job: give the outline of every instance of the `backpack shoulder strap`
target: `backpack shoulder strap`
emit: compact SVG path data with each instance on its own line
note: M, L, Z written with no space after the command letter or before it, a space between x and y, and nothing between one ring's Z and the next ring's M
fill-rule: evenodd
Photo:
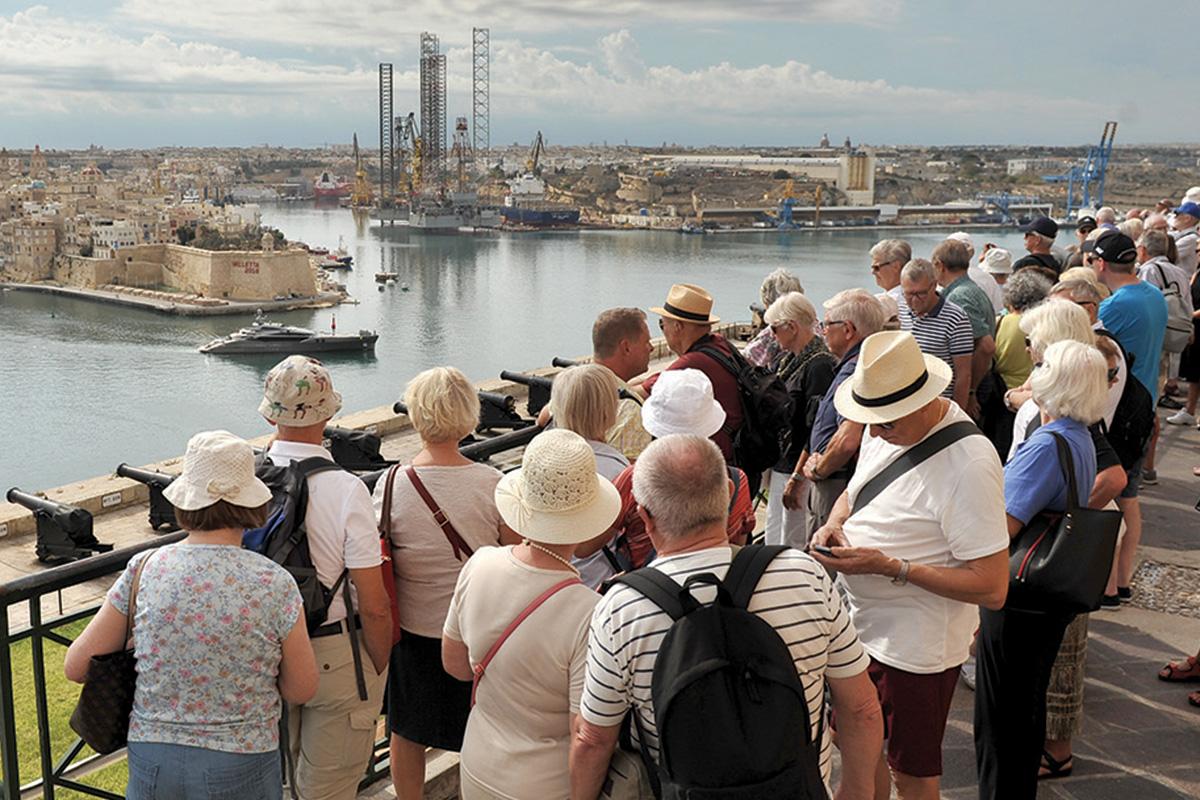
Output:
M740 469L736 467L731 466L726 468L730 479L733 483L733 489L731 492L727 513L732 513L739 493L741 488L742 480L742 473Z
M737 362L736 357L730 357L714 346L707 345L699 348L694 352L703 354L709 357L715 361L736 378L740 375L740 366Z
M983 435L973 422L963 420L945 427L903 453L861 487L855 498L852 513L866 506L894 481L926 460L956 442L971 435Z
M767 567L779 554L788 548L783 545L756 545L739 548L723 581L730 594L734 606L743 610L747 608L754 591Z
M335 462L323 457L318 456L314 456L292 462L295 469L302 474L305 479L312 475L328 471L341 471L343 468Z
M670 616L674 622L685 616L685 609L679 597L681 586L657 568L645 567L627 574L616 577L613 582L627 585L639 592Z

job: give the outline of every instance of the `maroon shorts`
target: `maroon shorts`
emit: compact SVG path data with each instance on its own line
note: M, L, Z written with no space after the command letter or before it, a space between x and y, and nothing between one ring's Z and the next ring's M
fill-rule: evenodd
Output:
M939 673L919 674L904 671L878 662L871 658L868 673L878 692L883 715L888 764L894 771L915 777L933 777L942 775L942 742L952 699L961 668L955 667Z

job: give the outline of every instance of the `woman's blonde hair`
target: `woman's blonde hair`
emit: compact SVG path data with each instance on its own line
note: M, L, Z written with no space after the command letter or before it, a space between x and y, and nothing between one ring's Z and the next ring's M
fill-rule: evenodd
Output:
M410 381L404 393L404 402L408 409L407 414L415 429L423 440L430 443L457 442L472 432L478 423L480 411L480 402L475 388L462 372L452 367L436 367L421 372Z
M1103 416L1108 396L1107 360L1097 347L1076 341L1062 340L1049 345L1043 354L1041 366L1033 371L1030 380L1033 398L1041 410L1052 418L1068 418L1090 426Z
M1036 362L1051 344L1065 340L1073 340L1090 346L1094 344L1095 337L1088 314L1079 306L1069 300L1062 298L1051 298L1021 314L1019 324L1021 329L1029 339L1030 348Z
M555 377L552 387L550 405L552 418L558 427L570 430L591 441L604 441L608 432L616 422L620 384L612 371L598 364L586 364L566 369Z
M1085 280L1094 287L1100 296L1101 300L1105 299L1111 294L1111 290L1102 282L1100 281L1093 268L1085 266L1073 267L1062 272L1059 277L1059 282L1061 283L1073 280Z

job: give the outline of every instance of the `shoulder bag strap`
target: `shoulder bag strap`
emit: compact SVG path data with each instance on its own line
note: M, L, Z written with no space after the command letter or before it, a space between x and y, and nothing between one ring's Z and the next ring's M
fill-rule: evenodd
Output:
M430 510L451 546L457 559L463 561L473 555L473 550L461 537L419 478L415 468L411 465L405 466L405 472L418 494Z
M129 601L127 605L125 639L125 646L127 647L132 638L135 621L136 609L136 602L141 580L142 573L153 554L154 553L150 553L139 563L135 570L131 584L130 595Z
M1066 474L1068 487L1066 508L1068 512L1076 510L1079 506L1077 484L1073 456L1064 437L1055 432L1051 431L1056 443L1059 461Z
M686 611L679 597L681 586L661 571L652 567L645 567L614 579L614 583L622 583L638 591L675 621L683 617Z
M960 421L947 426L938 431L900 455L881 471L862 486L855 498L852 513L864 507L897 479L937 453L958 441L972 435L983 435L974 423L969 421Z
M390 539L392 523L391 516L395 476L401 465L397 464L388 469L384 477L385 483L384 494L379 524L380 539Z
M755 589L768 566L779 554L788 548L783 545L755 545L740 548L735 554L724 581L736 608L746 609Z
M742 474L740 469L736 467L727 467L729 477L733 484L733 488L731 492L727 513L732 513L736 502L737 496L741 488L742 479L741 476Z
M480 661L473 668L473 681L471 702L474 706L476 690L489 665L505 642L526 619L552 596L569 587L581 583L578 577L571 577L556 584L547 589L530 602L507 626Z

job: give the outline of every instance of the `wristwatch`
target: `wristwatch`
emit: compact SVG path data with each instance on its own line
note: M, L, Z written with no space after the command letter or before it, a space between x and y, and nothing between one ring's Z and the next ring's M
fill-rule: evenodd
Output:
M900 586L906 585L908 581L908 575L910 567L910 561L907 559L900 559L901 563L900 569L896 577L891 580L892 584Z

